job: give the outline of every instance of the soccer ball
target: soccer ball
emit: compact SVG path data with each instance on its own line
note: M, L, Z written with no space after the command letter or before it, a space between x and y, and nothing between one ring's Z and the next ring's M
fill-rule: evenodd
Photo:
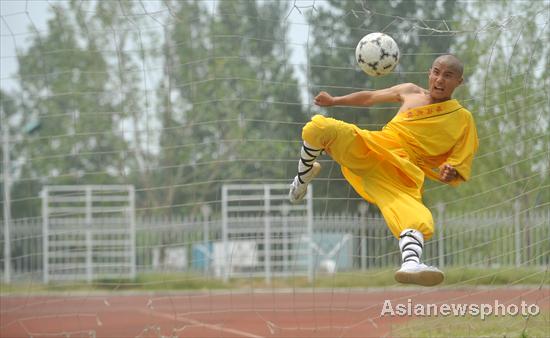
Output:
M390 36L383 33L371 33L362 38L357 45L355 54L358 65L367 74L374 77L385 75L393 71L397 65L399 61L400 54L398 46L394 40Z

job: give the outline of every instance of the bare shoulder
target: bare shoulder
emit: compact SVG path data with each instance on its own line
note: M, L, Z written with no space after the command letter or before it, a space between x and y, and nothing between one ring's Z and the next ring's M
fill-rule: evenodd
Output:
M399 90L401 94L416 94L425 93L425 89L413 83L405 83L395 86L400 88L399 89Z
M366 105L370 105L379 103L392 102L404 102L406 98L415 94L423 93L423 89L420 87L412 83L403 83L388 88L372 91L366 91L363 93L367 93L368 101Z

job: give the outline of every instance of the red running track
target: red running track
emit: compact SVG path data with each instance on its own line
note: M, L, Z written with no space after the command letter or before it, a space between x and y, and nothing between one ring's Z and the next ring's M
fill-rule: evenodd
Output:
M380 316L385 301L390 300L393 306L407 303L409 298L413 304L494 304L496 300L501 304L536 304L545 312L550 306L550 288L495 288L472 288L450 289L445 288L354 290L312 290L224 291L193 293L180 292L151 294L91 293L72 293L51 295L1 296L0 337L10 338L19 337L45 338L62 337L111 337L115 338L136 337L192 337L197 338L216 337L238 338L281 337L370 337L391 336L394 326L416 318L407 316Z

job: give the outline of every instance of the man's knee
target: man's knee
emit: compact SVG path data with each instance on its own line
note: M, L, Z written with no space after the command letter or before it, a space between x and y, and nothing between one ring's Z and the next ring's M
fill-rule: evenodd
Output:
M315 115L304 127L302 131L302 139L312 146L317 148L322 149L326 148L329 143L336 137L337 133L337 121L331 118L324 117L323 115Z
M399 211L394 210L384 213L385 208L381 208L387 223L393 235L397 238L399 238L399 234L404 230L409 229L417 230L423 234L424 240L428 240L433 236L434 230L434 225L432 216L428 209L423 206L412 209L402 209Z
M417 220L414 225L410 227L414 228L422 233L424 237L424 240L428 240L433 236L434 232L434 225L433 218L431 214L427 208L426 209L424 213L423 213L419 211L419 214L423 214L422 217Z
M429 221L431 222L422 223L418 230L423 233L424 239L425 241L431 239L434 233L434 230L433 221Z

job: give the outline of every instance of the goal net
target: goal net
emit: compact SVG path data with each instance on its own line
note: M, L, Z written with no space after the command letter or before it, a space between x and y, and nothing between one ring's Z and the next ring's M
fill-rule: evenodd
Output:
M374 0L365 1L302 0L29 1L1 1L0 6L2 167L1 278L0 336L59 337L329 337L402 336L545 336L550 326L549 290L550 242L550 105L549 46L550 5L549 1ZM402 263L397 239L391 234L376 205L367 204L343 178L339 165L325 153L318 158L322 168L303 202L293 205L288 202L288 186L298 171L302 127L318 113L371 130L380 130L399 110L397 103L364 107L318 107L312 101L321 90L336 96L411 82L426 88L429 69L437 55L454 54L464 62L464 82L452 95L474 115L480 144L470 180L457 188L426 180L422 199L434 216L435 234L424 247L423 261L445 271L446 282L435 288L406 287L394 281L393 274ZM361 71L355 59L355 48L361 37L374 32L389 34L402 52L398 67L387 76L372 78ZM388 304L408 306L494 306L486 321L468 311L463 315L390 314Z

